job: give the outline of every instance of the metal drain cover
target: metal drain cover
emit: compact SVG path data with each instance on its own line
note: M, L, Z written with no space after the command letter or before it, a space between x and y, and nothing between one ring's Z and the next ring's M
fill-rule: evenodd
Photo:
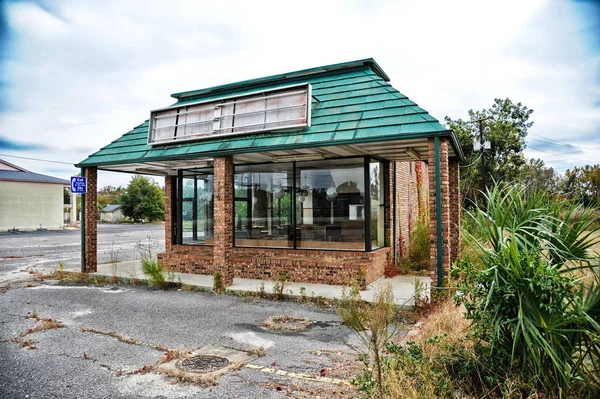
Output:
M186 371L201 373L205 373L214 371L222 369L229 365L229 359L220 356L210 355L197 355L192 357L184 359L177 363L177 367Z

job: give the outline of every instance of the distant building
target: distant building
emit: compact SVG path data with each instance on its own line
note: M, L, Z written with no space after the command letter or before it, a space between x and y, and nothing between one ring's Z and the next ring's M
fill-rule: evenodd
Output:
M61 228L64 224L63 216L64 206L64 187L70 187L69 181L49 176L31 172L25 169L0 159L0 230L52 228Z
M121 223L127 219L122 212L121 205L109 205L100 211L100 221L108 223Z

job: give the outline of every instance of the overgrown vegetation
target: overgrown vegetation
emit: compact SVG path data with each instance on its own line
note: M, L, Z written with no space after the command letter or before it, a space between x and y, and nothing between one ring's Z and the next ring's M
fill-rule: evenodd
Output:
M352 330L359 338L369 353L360 356L367 369L367 373L363 376L359 376L357 381L362 390L375 396L384 397L384 366L383 351L386 345L394 335L396 330L393 322L395 317L394 300L391 284L386 284L375 296L373 303L367 303L361 298L359 287L355 283L349 291L344 290L342 298L338 303L336 309L346 326ZM374 374L370 369L371 363L375 369Z
M478 263L464 259L453 272L459 277L457 302L466 305L468 319L472 321L471 333L474 339L487 344L482 347L483 359L520 375L522 379L557 397L571 396L573 391L584 387L586 391L600 393L600 258L590 250L598 241L594 210L564 201L553 202L548 195L536 193L527 195L522 189L501 185L486 194L487 208L478 206L466 216L472 220L482 236L469 238L478 256Z
M383 381L378 383L375 363L369 363L356 382L367 397L508 398L595 398L600 396L600 247L600 230L595 223L598 210L564 200L555 201L548 194L500 184L486 193L484 200L486 207L476 204L465 216L466 256L452 269L448 293L455 293L453 300L440 301L432 308L420 329L408 342L396 336L384 346L382 363Z

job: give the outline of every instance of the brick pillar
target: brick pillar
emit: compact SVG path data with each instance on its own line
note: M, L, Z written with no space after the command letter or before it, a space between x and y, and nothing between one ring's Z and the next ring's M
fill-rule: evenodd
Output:
M173 190L176 184L176 176L165 176L165 190L164 194L165 208L165 251L168 252L172 250L173 226L173 220L175 219L175 215L173 215L173 209L172 205L173 197Z
M214 262L215 270L219 270L222 275L223 286L227 286L233 284L233 269L231 265L230 260L232 254L233 240L233 161L231 156L214 158Z
M429 193L430 227L430 246L431 250L430 263L430 273L432 280L432 284L436 287L438 276L438 257L437 248L438 244L437 229L437 221L439 216L441 218L442 230L442 265L444 277L447 277L447 273L450 263L450 255L451 251L450 246L450 203L449 180L448 141L444 138L440 138L440 165L441 187L441 215L437 215L436 198L436 174L435 155L434 138L428 139L429 149L428 153Z
M85 238L85 272L88 273L97 271L97 194L97 168L92 167L84 169L84 175L87 179L87 194L84 194L85 198Z
M460 179L459 160L454 159L449 162L449 170L450 210L450 262L452 263L456 261L460 254L461 237L460 230L461 210L460 183Z

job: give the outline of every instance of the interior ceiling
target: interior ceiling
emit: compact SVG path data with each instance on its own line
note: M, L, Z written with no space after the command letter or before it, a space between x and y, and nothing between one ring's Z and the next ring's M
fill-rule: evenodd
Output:
M327 146L311 148L280 151L266 151L234 155L234 164L273 162L275 157L301 155L321 155L325 158L330 158L371 155L390 161L409 161L414 159L406 152L409 148L418 154L420 160L428 160L428 139L415 139L413 140L401 140L384 142L364 143L335 146ZM138 163L102 166L98 169L105 170L154 175L176 175L178 169L185 169L212 166L212 158L192 158L194 159L167 161L153 161ZM449 146L449 157L456 157L453 147Z

